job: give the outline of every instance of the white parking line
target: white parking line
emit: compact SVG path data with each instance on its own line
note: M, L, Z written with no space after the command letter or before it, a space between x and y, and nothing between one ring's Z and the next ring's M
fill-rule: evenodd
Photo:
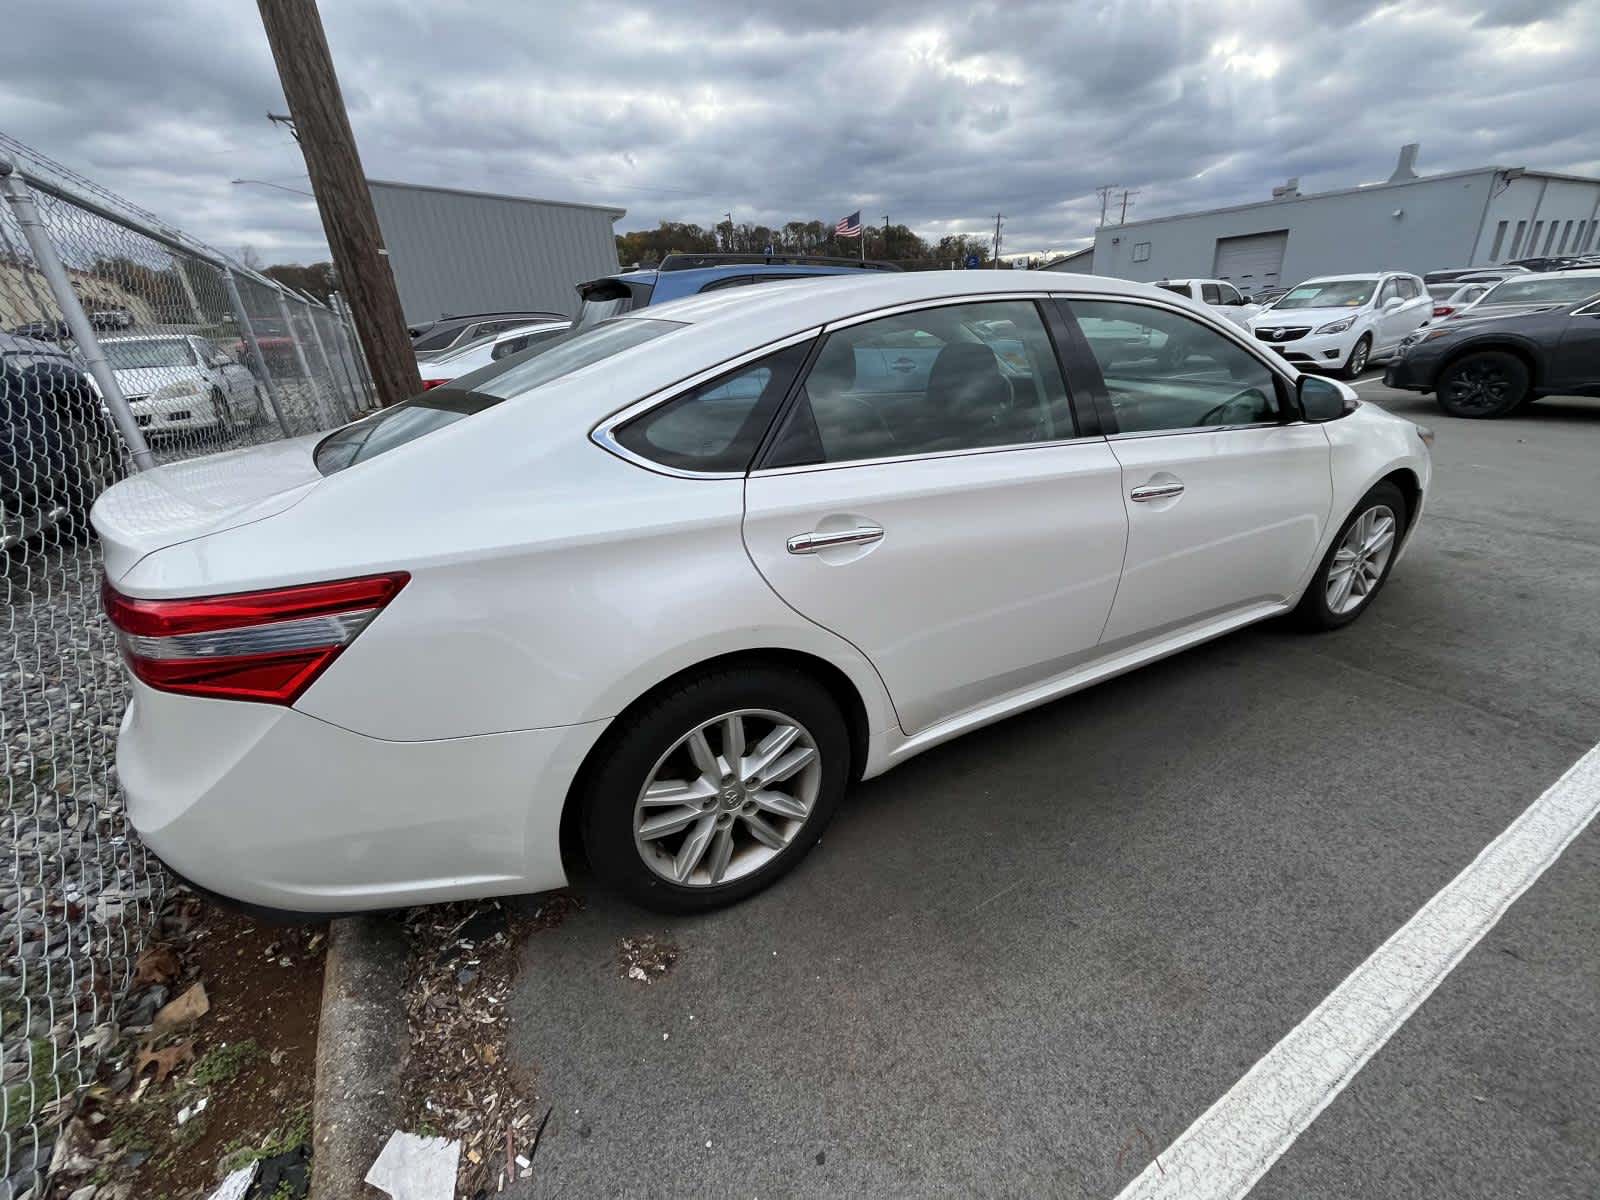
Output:
M1339 985L1331 994L1118 1195L1119 1200L1232 1200L1243 1197L1469 952L1600 811L1600 745L1583 756L1469 865Z

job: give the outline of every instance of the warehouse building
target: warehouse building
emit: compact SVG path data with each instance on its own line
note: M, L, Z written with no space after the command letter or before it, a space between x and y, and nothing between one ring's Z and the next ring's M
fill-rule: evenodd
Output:
M1498 264L1517 258L1591 252L1600 246L1600 179L1496 166L1422 176L1414 170L1418 146L1407 145L1390 179L1381 184L1302 195L1296 179L1277 189L1267 201L1104 227L1097 231L1093 257L1094 273L1144 281L1172 278L1214 277L1231 281L1246 294L1320 275L1357 271L1400 270L1421 274L1435 269Z
M618 270L613 223L625 215L624 209L376 180L368 183L407 322L434 320L442 315L514 310L547 310L576 316L579 304L574 285Z

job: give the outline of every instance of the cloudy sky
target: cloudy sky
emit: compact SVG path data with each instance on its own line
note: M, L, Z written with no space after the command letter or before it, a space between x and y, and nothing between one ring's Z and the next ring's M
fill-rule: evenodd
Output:
M1005 250L1043 252L1083 244L1098 218L1097 184L1137 189L1130 219L1261 198L1290 175L1307 191L1385 179L1402 142L1421 141L1424 173L1496 163L1600 174L1600 4L1590 0L1401 0L1241 0L1229 3L916 0L711 0L543 4L498 0L322 0L324 19L366 169L374 177L626 206L623 230L671 219L713 224L729 209L739 222L886 214L928 236L990 230L996 210L1007 213ZM311 200L233 178L307 188L297 146L263 115L285 107L255 6L246 0L155 0L132 7L93 0L61 0L9 20L0 48L0 128L230 253L250 244L267 263L327 257Z

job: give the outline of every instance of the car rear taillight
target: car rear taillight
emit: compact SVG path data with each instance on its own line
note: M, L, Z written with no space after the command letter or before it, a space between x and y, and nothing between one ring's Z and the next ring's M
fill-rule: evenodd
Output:
M1449 305L1443 305L1441 304L1434 307L1432 316L1436 318L1448 316L1455 311L1453 307Z
M445 379L422 379L422 386L424 391L433 389L446 384L451 381Z
M118 633L119 647L134 676L155 689L187 695L291 705L410 580L407 572L394 573L212 597L153 600L125 596L106 581L103 588L104 610Z

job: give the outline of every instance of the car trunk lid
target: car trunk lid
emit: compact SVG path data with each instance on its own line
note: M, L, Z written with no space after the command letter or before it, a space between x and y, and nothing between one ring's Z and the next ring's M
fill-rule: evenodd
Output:
M282 513L303 498L323 479L312 457L317 444L325 435L319 433L238 451L167 464L134 475L104 492L94 504L91 519L102 543L108 578L120 579L142 558L157 550Z

